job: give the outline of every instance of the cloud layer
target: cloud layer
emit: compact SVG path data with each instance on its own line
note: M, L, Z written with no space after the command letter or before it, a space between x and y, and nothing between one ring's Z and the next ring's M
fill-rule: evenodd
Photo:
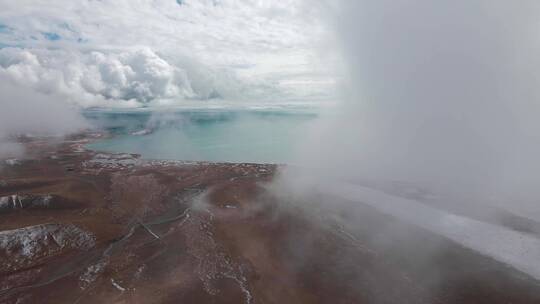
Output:
M76 51L62 50L5 48L0 50L0 75L22 87L45 94L54 94L66 100L84 107L98 106L105 107L130 107L186 100L205 100L215 98L236 99L256 96L258 88L267 94L273 89L269 86L242 81L233 73L226 70L216 70L182 57L167 60L148 48L133 51L107 52L94 51L86 53Z
M225 99L232 100L287 100L328 98L333 82L322 71L312 50L323 30L321 26L309 21L310 9L301 0L273 1L213 0L193 1L157 0L84 1L76 2L65 0L51 2L39 0L13 2L0 0L0 69L0 73L22 85L43 93L54 93L82 106L134 106L177 103L187 100Z

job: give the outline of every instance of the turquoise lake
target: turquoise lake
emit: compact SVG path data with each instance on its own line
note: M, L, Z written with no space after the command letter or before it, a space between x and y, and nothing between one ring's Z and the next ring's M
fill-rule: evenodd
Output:
M100 140L87 146L93 150L118 153L122 152L139 154L145 159L162 159L196 161L228 162L277 163L287 163L293 156L295 147L308 131L311 125L318 117L316 111L299 110L183 110L162 112L148 111L96 111L86 111L84 115L93 125L106 130L114 137Z

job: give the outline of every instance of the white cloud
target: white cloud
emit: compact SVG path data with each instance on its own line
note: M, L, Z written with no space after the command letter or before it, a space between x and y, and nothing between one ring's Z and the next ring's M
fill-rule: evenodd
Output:
M538 182L540 178L540 128L539 52L538 17L540 2L533 0L512 1L500 0L419 1L395 0L341 0L334 20L336 37L343 52L348 82L344 84L344 99L337 112L321 124L299 155L299 161L307 166L324 167L324 175L335 175L358 179L399 180L428 185L446 192L478 196L476 200L496 200L510 210L540 219Z
M0 49L0 75L22 87L46 94L55 94L72 103L87 107L97 106L128 107L191 100L205 100L217 98L231 100L240 100L250 98L264 99L273 94L280 94L271 84L238 78L231 70L207 67L191 59L182 57L166 59L148 48L117 52L107 52L93 51L86 53L70 50L24 49L14 48Z
M23 134L45 136L61 136L82 130L88 126L76 108L68 106L60 102L61 97L51 94L44 94L29 90L6 78L5 75L0 74L0 106L0 159L8 157L17 157L24 153L23 147L16 142L12 140L11 136ZM23 74L27 71L22 71Z
M311 89L326 97L328 82L313 50L324 29L310 18L309 7L301 0L274 1L264 0L255 1L239 0L186 0L178 2L174 0L58 1L29 0L15 1L0 0L0 25L0 45L14 46L18 49L0 49L0 72L20 84L44 93L55 93L83 106L133 106L155 103L159 104L209 98L265 100L316 98ZM300 89L296 90L290 83L297 83Z

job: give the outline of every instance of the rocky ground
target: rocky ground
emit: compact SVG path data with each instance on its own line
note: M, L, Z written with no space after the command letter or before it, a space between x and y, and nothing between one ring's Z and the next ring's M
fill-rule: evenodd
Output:
M368 206L355 206L355 214L362 215L348 221L348 210L330 210L313 201L309 213L299 204L278 199L268 191L265 185L274 175L277 166L250 164L220 164L141 160L136 155L99 153L85 150L84 146L94 135L90 134L51 144L49 139L25 139L28 152L26 159L4 161L0 174L0 303L515 303L540 303L540 286L537 281L500 263L464 248L448 240L380 213ZM314 201L335 200L331 197L313 196Z

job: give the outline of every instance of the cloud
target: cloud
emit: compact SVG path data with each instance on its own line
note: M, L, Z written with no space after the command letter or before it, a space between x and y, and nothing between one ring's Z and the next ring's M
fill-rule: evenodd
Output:
M402 180L478 196L479 201L495 199L518 213L518 201L537 202L540 165L540 125L537 117L540 112L538 81L540 41L537 22L540 5L537 1L453 1L441 3L427 0L411 1L341 1L333 20L336 36L343 55L346 78L342 93L345 100L334 114L318 127L311 141L301 153L301 161L309 166L324 167L326 174L387 180ZM533 203L522 214L540 216Z
M3 68L13 70L6 72L14 77L23 72L33 80L32 87L43 93L52 84L51 91L68 96L82 106L135 106L176 102L201 99L251 99L254 103L258 100L290 100L314 97L309 88L331 87L332 82L328 80L313 51L313 46L323 28L307 19L303 0L271 1L247 1L243 0L201 1L188 0L179 2L173 0L97 1L76 2L64 0L54 2L38 0L17 2L0 0L3 9L0 13L0 45L16 47L21 50L2 51ZM322 99L328 96L326 89L318 89ZM36 57L21 62L20 56ZM297 82L299 89L290 86Z
M540 42L538 18L540 7L539 1L471 0L439 1L425 0L342 0L336 5L326 7L343 59L344 79L341 89L343 100L335 111L327 113L307 137L295 163L296 167L288 166L270 188L289 205L294 205L316 214L314 221L342 215L344 226L355 236L360 223L365 222L365 205L405 222L416 225L537 277L539 271L530 265L537 265L539 246L537 237L517 231L523 229L513 224L540 221L540 212L538 183L540 179L540 90L538 85ZM447 256L449 246L434 242L418 245L408 232L388 219L382 227L365 225L359 234L365 235L376 244L392 242L392 250L416 269L428 269L423 275L435 283L426 289L439 299L438 282L448 282L434 256Z
M62 136L79 131L89 126L79 113L77 109L66 104L61 97L49 94L44 94L40 93L20 87L0 73L0 103L1 107L0 114L0 158L15 157L21 156L24 152L24 148L14 140L13 136L20 135L55 136Z
M39 132L63 134L84 124L77 113L80 109L95 107L162 107L217 103L227 107L236 103L260 105L327 99L331 99L333 82L326 74L324 65L320 64L313 48L324 28L309 18L311 9L301 0L272 1L222 0L147 0L59 1L29 0L17 1L0 0L0 79L2 83L2 95L0 104L2 148L7 155L19 152L20 146L6 143L6 139L15 134Z
M173 103L188 100L205 100L217 98L232 100L254 98L265 98L277 91L271 84L241 79L228 70L214 69L184 57L165 59L150 49L146 48L132 51L112 52L105 53L96 51L86 53L68 50L56 50L5 48L0 50L0 75L20 86L45 94L55 94L83 107L127 107Z

